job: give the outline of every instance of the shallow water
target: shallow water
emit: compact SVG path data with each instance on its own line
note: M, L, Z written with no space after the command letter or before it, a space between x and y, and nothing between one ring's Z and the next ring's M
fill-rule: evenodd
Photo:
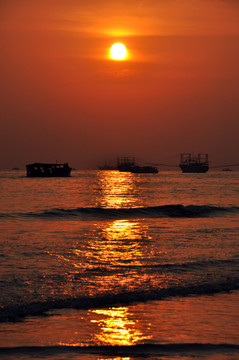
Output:
M183 174L179 172L162 172L154 175L121 173L113 171L74 171L71 178L39 179L27 178L22 171L0 172L1 192L0 224L1 254L1 276L0 280L1 300L1 327L0 354L7 359L66 359L187 359L217 359L222 360L239 358L238 305L239 275L239 221L239 173L209 172L205 174Z

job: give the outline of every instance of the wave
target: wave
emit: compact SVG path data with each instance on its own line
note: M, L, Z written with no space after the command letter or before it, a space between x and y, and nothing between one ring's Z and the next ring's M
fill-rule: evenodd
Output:
M8 214L0 214L0 217L5 218L17 218L15 217L50 219L55 219L59 218L64 219L72 219L89 220L100 219L104 220L108 219L143 218L156 218L167 217L178 218L176 217L185 218L206 217L221 216L228 214L234 214L239 212L239 207L224 207L204 205L189 205L185 206L181 204L176 205L166 205L150 207L122 208L111 208L89 207L81 207L73 209L56 208L39 212L35 212Z
M27 355L30 357L39 354L44 354L44 356L49 356L59 354L71 353L71 355L75 354L93 354L130 357L139 356L145 358L151 358L158 355L163 356L173 354L196 354L201 355L210 353L214 354L215 353L239 353L239 345L236 344L224 343L215 344L211 343L181 343L161 344L153 343L155 344L145 343L146 344L128 345L112 345L84 346L67 345L45 346L38 346L6 347L0 347L0 355Z
M239 290L239 285L238 278L227 278L227 280L213 283L203 283L195 285L183 286L172 286L168 288L153 288L150 290L139 290L127 291L114 294L108 293L102 295L90 296L84 296L72 297L61 299L50 299L43 301L34 301L29 303L25 303L21 305L11 305L0 309L0 322L14 321L19 321L28 316L35 316L46 315L48 311L67 308L82 309L92 309L116 306L126 306L135 303L164 300L168 298L207 295L211 295L224 292Z
M232 269L239 269L238 260L226 259L216 259L214 260L210 260L194 261L190 261L178 263L173 263L168 262L159 264L143 264L145 265L129 264L126 265L122 264L118 264L114 266L109 267L101 266L92 266L89 270L88 268L81 272L74 274L74 279L81 278L84 276L87 277L90 275L98 276L102 276L115 274L119 274L119 273L127 275L131 271L137 271L138 274L140 271L146 274L150 273L154 273L159 271L175 273L184 272L187 270L191 271L196 270L215 268L223 267L224 268L229 266Z

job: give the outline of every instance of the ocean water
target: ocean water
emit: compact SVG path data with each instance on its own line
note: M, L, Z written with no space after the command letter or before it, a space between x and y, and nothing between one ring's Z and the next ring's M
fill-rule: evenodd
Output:
M154 174L133 174L114 171L73 171L71 178L27 178L24 171L0 172L0 242L1 246L0 305L0 356L4 359L41 359L138 360L143 359L168 360L173 359L239 360L239 172L216 172L210 171L206 174L183 174L179 171Z

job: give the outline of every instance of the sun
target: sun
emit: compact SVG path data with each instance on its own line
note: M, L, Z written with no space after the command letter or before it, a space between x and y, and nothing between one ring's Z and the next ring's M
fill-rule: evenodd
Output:
M121 43L116 43L112 45L110 49L110 55L111 59L116 60L125 60L127 57L127 50L125 46Z

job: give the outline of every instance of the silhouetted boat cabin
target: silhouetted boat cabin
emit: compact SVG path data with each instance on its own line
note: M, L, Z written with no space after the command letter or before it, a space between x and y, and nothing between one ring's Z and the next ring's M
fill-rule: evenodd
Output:
M135 158L133 157L118 157L117 160L117 169L122 172L131 172L132 169L135 165Z
M117 158L117 169L121 172L141 173L158 173L158 169L156 167L148 166L142 166L136 165L134 157L119 157L121 158Z
M69 177L71 172L72 168L68 166L68 163L59 164L57 163L32 163L34 164L30 164L26 165L27 175L29 177Z
M196 155L194 155L190 153L182 153L180 162L179 166L181 169L183 173L206 173L209 169L208 154L202 153L200 153Z

